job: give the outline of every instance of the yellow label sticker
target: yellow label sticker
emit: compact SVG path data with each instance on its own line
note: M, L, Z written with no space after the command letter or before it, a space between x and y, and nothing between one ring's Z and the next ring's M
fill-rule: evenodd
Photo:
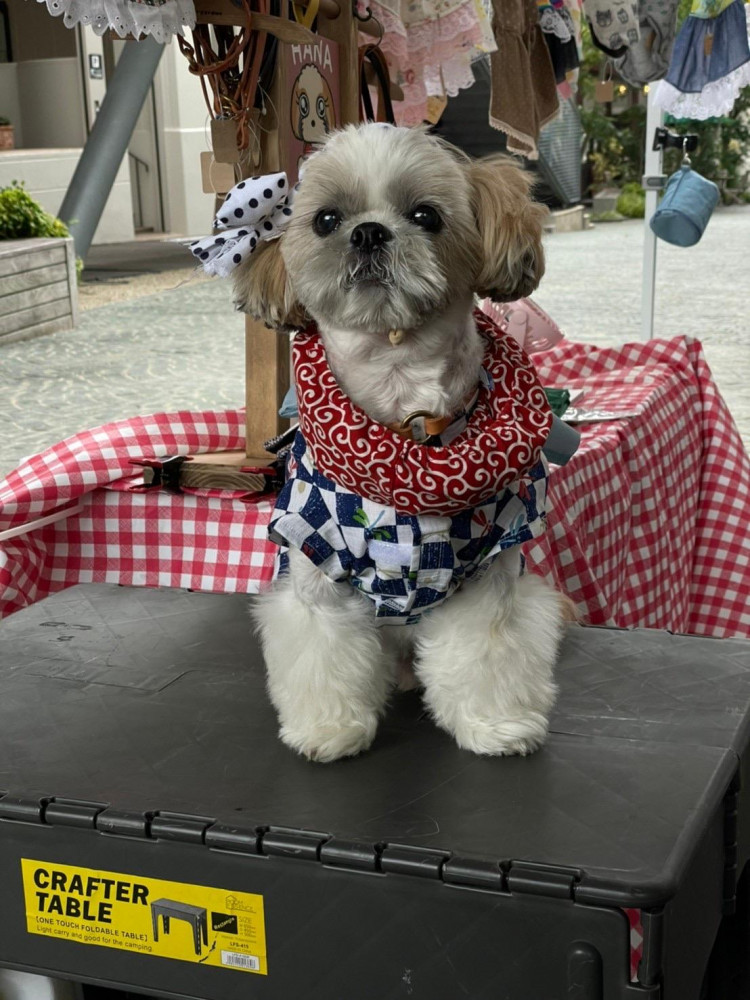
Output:
M266 975L267 967L263 897L259 895L26 859L21 859L28 932L93 945Z

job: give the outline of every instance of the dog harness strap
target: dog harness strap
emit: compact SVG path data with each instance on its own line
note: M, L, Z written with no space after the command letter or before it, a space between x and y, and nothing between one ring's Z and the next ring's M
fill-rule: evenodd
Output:
M314 324L296 336L293 345L293 357L301 430L316 468L331 481L363 497L406 514L452 515L476 506L499 493L522 476L537 463L553 422L552 412L532 364L516 342L480 311L473 314L477 328L488 341L483 364L487 379L464 431L448 445L420 444L371 419L343 393L328 365L322 340Z

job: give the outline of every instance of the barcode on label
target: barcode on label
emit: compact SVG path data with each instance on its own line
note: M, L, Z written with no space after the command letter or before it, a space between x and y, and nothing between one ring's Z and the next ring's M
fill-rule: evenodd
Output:
M221 950L221 961L223 965L232 967L258 971L260 967L260 960L255 956Z

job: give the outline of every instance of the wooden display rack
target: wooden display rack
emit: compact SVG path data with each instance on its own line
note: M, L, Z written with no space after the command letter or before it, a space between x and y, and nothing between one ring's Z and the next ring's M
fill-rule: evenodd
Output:
M246 455L239 458L255 465L267 464L271 456L263 449L263 443L279 434L288 427L288 421L277 414L290 383L290 356L288 335L267 328L264 324L247 317L245 337L246 349ZM358 30L379 36L374 24L360 21L355 17L351 0L319 0L316 33L291 20L253 14L254 24L279 38L280 46L314 42L316 35L337 42L339 58L339 126L359 122ZM280 170L291 171L279 138L279 127L260 131L260 161L242 175ZM241 8L230 0L196 0L196 10L198 23L242 25L244 16ZM300 0L298 6L307 7L311 0Z

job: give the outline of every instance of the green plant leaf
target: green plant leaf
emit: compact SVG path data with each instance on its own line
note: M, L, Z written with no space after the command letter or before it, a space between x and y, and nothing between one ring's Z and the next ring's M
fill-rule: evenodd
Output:
M71 236L68 228L61 220L46 212L25 188L23 184L13 180L11 185L0 189L0 240L23 239L44 237L65 238Z

